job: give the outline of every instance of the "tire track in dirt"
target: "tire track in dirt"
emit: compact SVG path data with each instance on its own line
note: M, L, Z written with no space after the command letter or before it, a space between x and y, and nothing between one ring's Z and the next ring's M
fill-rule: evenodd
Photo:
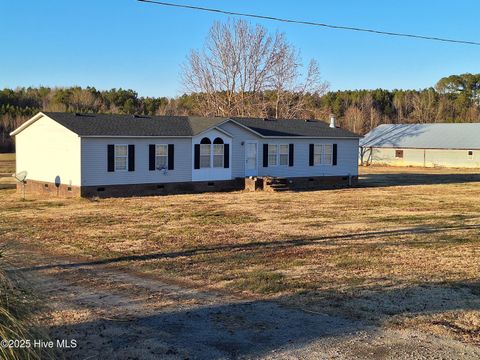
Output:
M52 339L76 339L79 347L62 352L67 359L164 359L229 359L240 358L371 359L408 359L453 358L475 359L480 358L480 349L453 340L409 330L404 331L379 329L365 323L344 318L292 309L272 301L245 299L224 293L201 290L134 273L118 266L113 267L105 265L57 267L51 265L72 263L76 260L41 253L30 249L17 249L17 256L13 259L12 270L22 273L25 279L47 304L47 309L39 314L37 319L40 326L48 330Z

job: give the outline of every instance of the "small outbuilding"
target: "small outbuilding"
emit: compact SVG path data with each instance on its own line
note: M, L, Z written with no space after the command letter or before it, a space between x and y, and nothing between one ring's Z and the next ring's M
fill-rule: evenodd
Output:
M360 163L364 165L377 164L396 166L446 167L471 168L480 168L480 123L438 123L434 124L383 124L370 131L360 142Z

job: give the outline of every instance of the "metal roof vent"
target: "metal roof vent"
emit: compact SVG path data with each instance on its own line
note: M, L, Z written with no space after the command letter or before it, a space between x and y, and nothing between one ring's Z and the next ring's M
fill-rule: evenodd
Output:
M336 118L334 114L331 114L330 117L330 123L329 127L332 128L336 128Z

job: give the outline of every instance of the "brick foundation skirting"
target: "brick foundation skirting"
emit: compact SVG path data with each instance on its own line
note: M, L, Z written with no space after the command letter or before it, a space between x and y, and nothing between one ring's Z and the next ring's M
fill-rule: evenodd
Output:
M295 190L308 190L323 189L345 187L352 186L356 186L358 182L358 176L319 176L317 177L301 177L289 178L289 185L290 189Z
M227 180L197 181L193 182L158 183L148 184L114 185L91 186L81 187L81 197L120 197L137 196L160 195L186 194L191 193L213 192L244 190L244 178L237 178L239 179Z
M292 177L286 179L288 190L298 191L307 190L316 190L338 188L343 187L356 186L358 182L358 176L350 176L325 176L303 177ZM275 191L268 184L269 177L254 177L245 179L245 190L250 191Z
M81 187L61 184L57 187L54 183L31 180L27 180L25 186L25 191L26 195L31 194L52 197L117 197L140 196L166 195L209 192L232 191L246 190L253 191L265 190L264 183L265 178L257 177L259 178L240 178L229 180L162 183L86 186ZM298 177L288 178L288 186L290 190L312 190L351 186L355 186L358 181L358 176L332 176L322 177ZM23 186L20 182L17 186L17 193L21 195L23 192Z
M80 187L76 186L72 186L61 184L57 187L54 183L31 180L26 180L25 187L25 194L28 195L29 194L46 196L71 197L80 197ZM18 182L16 188L18 194L23 195L23 184Z

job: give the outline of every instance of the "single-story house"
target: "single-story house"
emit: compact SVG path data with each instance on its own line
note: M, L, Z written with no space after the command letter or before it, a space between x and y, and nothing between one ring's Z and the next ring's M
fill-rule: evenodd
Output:
M358 176L358 156L359 136L335 126L333 117L331 124L314 120L296 120L179 116L152 116L40 112L10 134L15 137L17 172L27 171L26 186L27 191L66 196L119 196L244 189L247 180L273 178L288 179L282 183L272 184L278 187L301 188L324 184L340 185L355 182Z
M370 131L360 142L360 162L364 164L380 164L398 166L445 167L480 168L480 123L436 123L434 124L383 124Z

